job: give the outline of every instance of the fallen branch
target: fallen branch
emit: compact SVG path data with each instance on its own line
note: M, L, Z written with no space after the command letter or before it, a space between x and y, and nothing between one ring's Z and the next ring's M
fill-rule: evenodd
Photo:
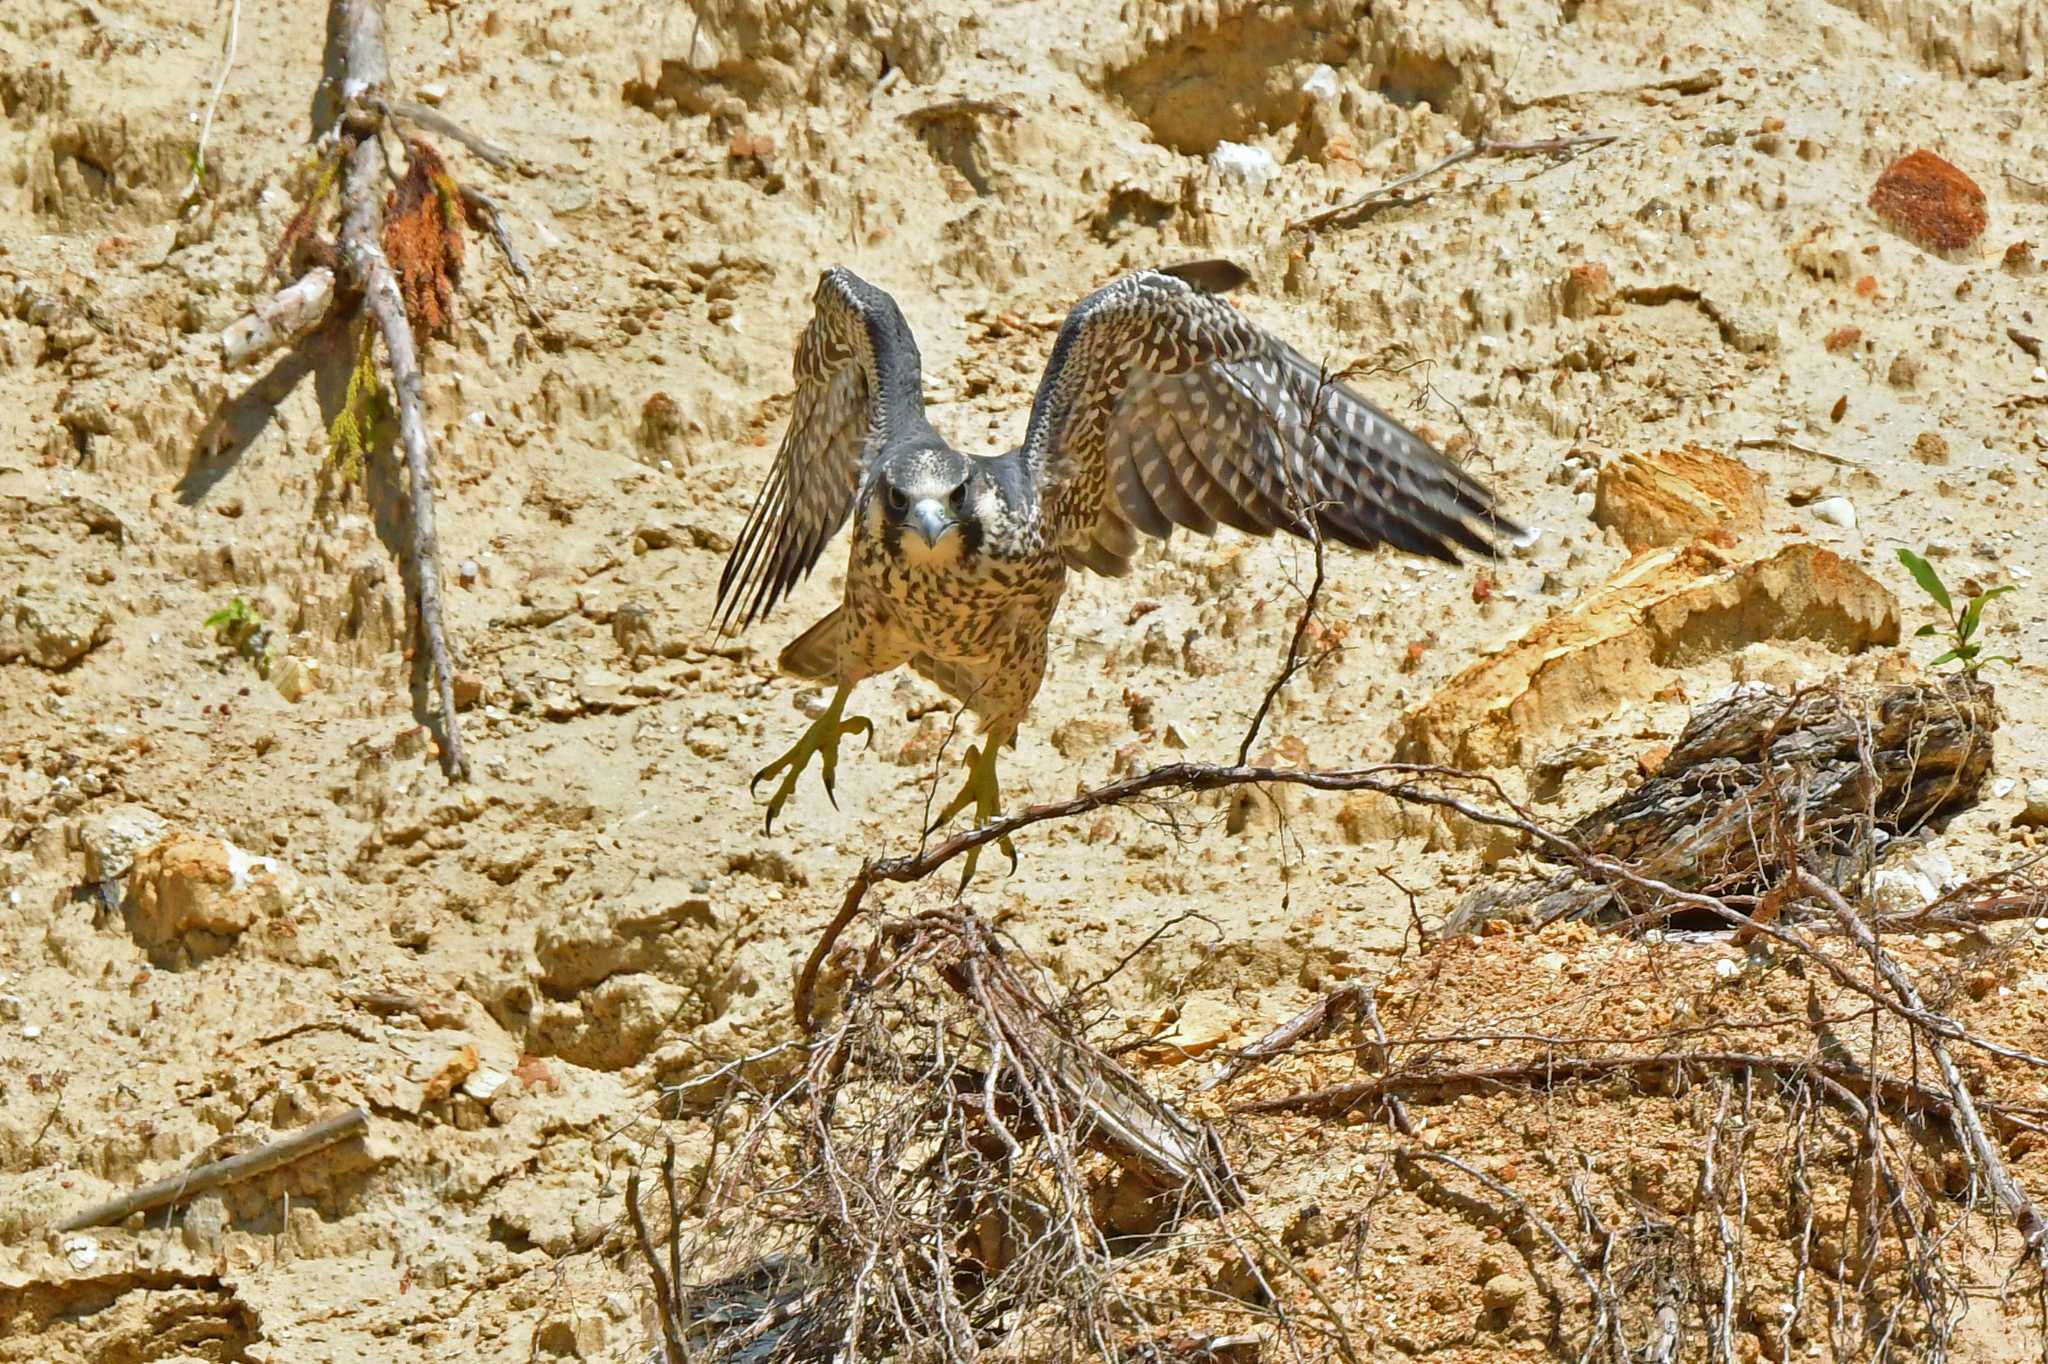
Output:
M1734 443L1737 450L1764 448L1779 448L1814 457L1845 467L1859 469L1865 467L1864 462L1780 436L1740 438Z
M360 1106L321 1121L261 1147L162 1179L88 1208L58 1224L57 1231L69 1231L118 1223L134 1213L151 1211L256 1176L355 1137L367 1129L368 1115Z
M347 156L342 191L343 224L339 244L351 278L363 294L364 305L383 338L395 390L400 440L407 466L411 522L410 555L416 585L419 629L428 651L437 690L444 748L442 764L452 779L468 779L469 765L461 741L454 691L454 670L444 627L430 455L422 408L424 387L413 332L396 276L380 242L384 224L385 153L368 108L358 102L343 117L356 138ZM388 80L383 0L345 0L341 12L347 35L343 89L361 98L384 87Z
M1559 158L1556 164L1565 164L1584 152L1617 141L1618 134L1587 134L1522 142L1506 142L1485 137L1431 165L1390 182L1358 198L1325 208L1289 223L1285 230L1290 232L1336 224L1348 224L1390 207L1416 205L1435 197L1439 190L1411 196L1399 193L1404 188L1469 161L1486 158L1544 155Z
M1999 1149L1984 1130L1977 1105L1940 1036L1931 1030L1922 1038L1936 1061L1953 1105L1951 1120L1971 1151L1994 1194L2012 1216L2029 1255L2035 1259L2044 1279L2048 1279L2048 1223L2007 1168ZM1799 885L1826 906L1847 934L1870 956L1873 966L1906 1008L1923 1015L1930 1013L1909 977L1884 949L1853 907L1835 889L1803 869L1796 874ZM1950 1028L1961 1032L1951 1021Z
M525 163L513 153L486 140L452 119L429 107L408 101L377 98L373 102L376 109L387 116L402 119L449 137L495 168L525 171Z
M1561 1055L1500 1065L1452 1070L1397 1073L1232 1105L1230 1112L1249 1114L1300 1112L1333 1117L1366 1105L1408 1097L1443 1102L1465 1094L1510 1088L1547 1089L1560 1084L1589 1081L1618 1074L1662 1075L1695 1067L1710 1071L1755 1070L1793 1079L1809 1074L1823 1076L1856 1093L1875 1093L1889 1112L1909 1118L1951 1118L1957 1109L1951 1094L1912 1079L1825 1057L1719 1051L1598 1056ZM2018 1127L2042 1131L2041 1125L2018 1115L2036 1110L1985 1103L1984 1109Z
M220 336L223 367L231 372L278 348L296 340L324 318L333 301L335 288L334 271L318 266L288 286L257 302L249 313L228 326Z

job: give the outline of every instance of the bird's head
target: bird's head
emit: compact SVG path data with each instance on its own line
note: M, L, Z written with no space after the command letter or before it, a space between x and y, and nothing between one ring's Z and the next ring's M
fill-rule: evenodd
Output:
M983 538L982 505L985 490L974 459L950 449L937 446L894 451L880 462L869 489L866 513L870 525L892 556L916 566L954 564L978 551Z

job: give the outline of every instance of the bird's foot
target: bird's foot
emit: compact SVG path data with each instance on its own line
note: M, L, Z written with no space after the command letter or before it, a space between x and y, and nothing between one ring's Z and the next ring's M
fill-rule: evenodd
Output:
M847 717L842 714L851 687L842 687L836 691L826 708L788 751L755 774L750 785L750 793L762 782L781 771L782 779L767 805L763 833L772 831L773 820L794 792L799 778L813 754L819 755L825 793L836 809L835 783L839 741L848 735L858 733L872 735L872 721L862 716Z
M1000 790L996 775L996 757L999 745L991 735L981 746L969 746L966 755L967 777L960 790L939 814L932 826L933 831L943 826L955 815L972 806L976 827L985 825L1000 814ZM982 844L967 851L959 890L964 892L975 871ZM995 841L1009 858L1012 872L1016 870L1019 860L1013 841L1006 834Z

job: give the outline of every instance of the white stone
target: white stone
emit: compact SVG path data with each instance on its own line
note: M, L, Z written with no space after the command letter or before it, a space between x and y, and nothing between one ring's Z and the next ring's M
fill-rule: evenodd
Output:
M1304 80L1301 89L1302 93L1311 99L1320 100L1334 99L1339 91L1338 76L1335 70L1327 64L1317 64Z
M1238 185L1253 193L1261 193L1278 169L1271 154L1260 148L1225 140L1219 142L1208 158L1210 165L1226 182Z
M1810 509L1815 519L1847 529L1856 527L1857 522L1854 506L1847 497L1834 496L1820 499L1812 503Z

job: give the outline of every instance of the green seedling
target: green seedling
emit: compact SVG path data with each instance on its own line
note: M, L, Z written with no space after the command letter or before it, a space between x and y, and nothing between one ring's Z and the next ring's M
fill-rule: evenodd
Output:
M1931 621L1914 632L1916 637L1947 637L1949 648L1928 665L1934 669L1955 662L1963 676L1974 679L1981 668L1991 663L2018 664L2017 656L1983 654L1983 645L1975 641L1987 603L1998 597L2016 590L2012 584L2001 585L1973 595L1959 610L1948 590L1932 566L1924 557L1902 547L1898 552L1900 559L1919 586L1948 616L1947 625Z
M237 596L225 607L212 613L204 622L206 628L213 630L219 643L250 659L260 675L267 678L274 656L274 650L270 642L270 632L257 611Z

